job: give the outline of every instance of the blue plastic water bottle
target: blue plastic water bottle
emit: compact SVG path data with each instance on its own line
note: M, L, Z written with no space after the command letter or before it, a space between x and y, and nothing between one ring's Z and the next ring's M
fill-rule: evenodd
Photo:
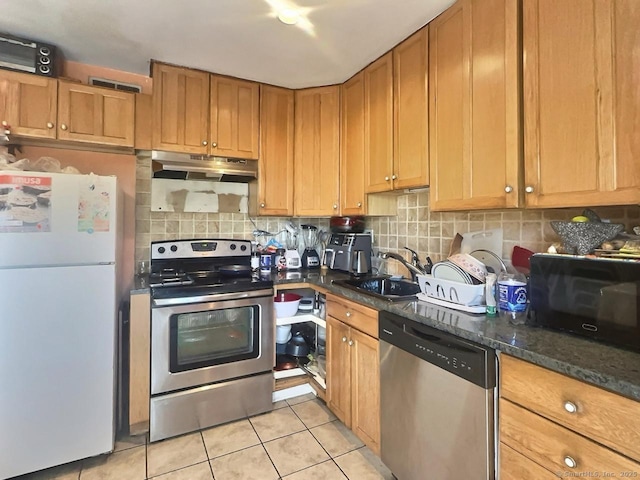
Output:
M498 294L498 304L499 314L501 318L507 318L510 323L517 325L524 324L526 320L527 304L528 294L526 277L522 274L518 272L514 273L505 272L501 272L498 278L497 286Z

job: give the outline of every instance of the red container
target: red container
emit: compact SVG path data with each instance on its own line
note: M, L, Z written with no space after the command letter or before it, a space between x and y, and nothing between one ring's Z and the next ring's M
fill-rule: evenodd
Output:
M363 216L347 216L343 217L331 217L330 222L330 228L332 233L360 233L364 232L365 226L365 221Z

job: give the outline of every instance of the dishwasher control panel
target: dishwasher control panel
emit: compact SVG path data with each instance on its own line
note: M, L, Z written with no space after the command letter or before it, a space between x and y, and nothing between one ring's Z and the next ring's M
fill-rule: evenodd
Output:
M379 319L379 339L391 344L432 364L452 373L486 389L495 388L496 381L495 351L491 348L480 345L436 329L388 312L381 312Z

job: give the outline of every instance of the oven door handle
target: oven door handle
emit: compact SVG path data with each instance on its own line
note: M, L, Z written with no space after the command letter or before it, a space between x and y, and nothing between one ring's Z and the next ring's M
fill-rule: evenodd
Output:
M157 299L153 299L153 305L158 307L179 305L195 303L202 303L229 300L239 300L273 295L273 289L261 289L261 290L227 293L213 294L209 295L182 297L177 298Z

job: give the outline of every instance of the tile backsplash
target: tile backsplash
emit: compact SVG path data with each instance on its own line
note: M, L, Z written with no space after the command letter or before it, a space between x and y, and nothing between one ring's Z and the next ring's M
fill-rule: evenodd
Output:
M434 262L447 257L452 240L456 233L499 228L503 229L502 257L509 260L513 246L518 245L536 251L545 251L551 243L559 239L549 225L549 220L568 220L582 212L582 208L534 210L516 210L457 212L433 212L429 210L428 191L398 195L398 215L390 217L366 217L367 228L374 230L374 248L405 253L404 246L418 251L422 260L428 254ZM289 219L296 225L310 223L328 231L328 218L304 218L260 217L253 219L255 226L247 214L235 213L173 213L151 212L151 168L149 159L138 159L136 174L136 261L149 259L150 241L180 238L194 238L217 237L253 239L252 233L256 228L274 233L281 232ZM601 218L626 225L628 232L632 227L640 224L640 206L596 207L595 210ZM398 262L388 260L385 271L392 273L407 273ZM265 244L267 237L260 237L258 241ZM280 233L279 240L284 241L284 235Z

